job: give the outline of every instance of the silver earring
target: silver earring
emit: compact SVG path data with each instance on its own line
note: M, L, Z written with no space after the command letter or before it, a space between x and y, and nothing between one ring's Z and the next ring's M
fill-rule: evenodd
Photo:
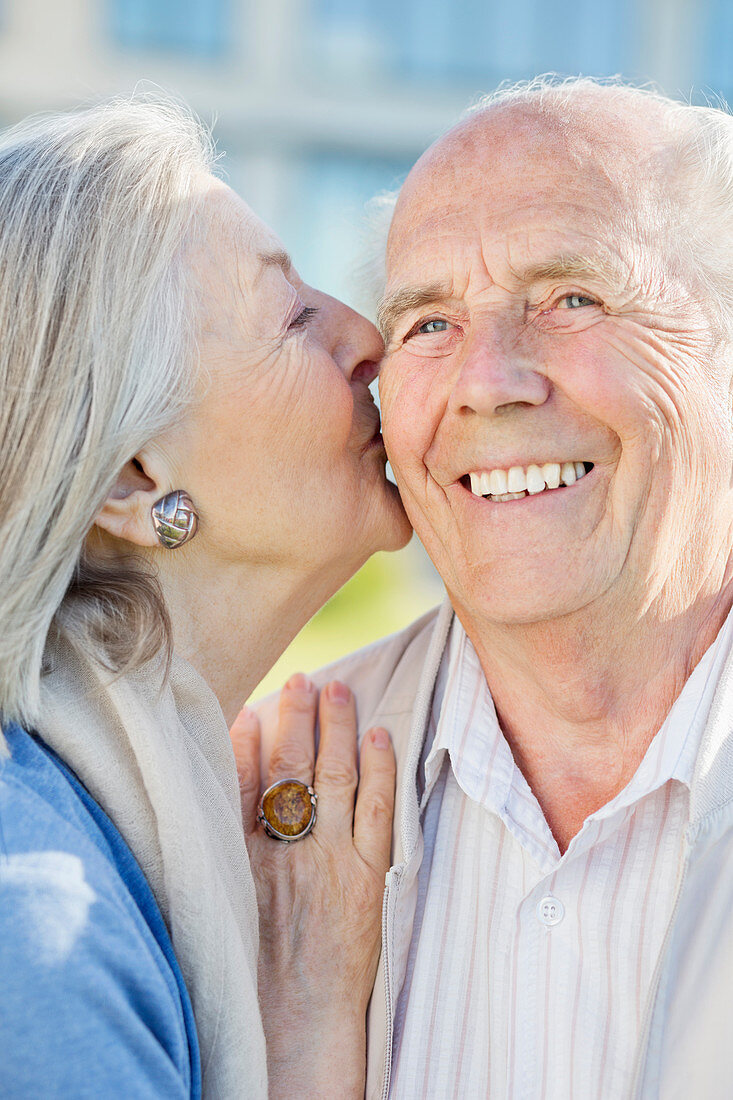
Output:
M198 515L188 494L181 490L176 490L159 499L153 506L151 511L154 528L159 541L166 549L174 549L189 541L195 536L198 525Z

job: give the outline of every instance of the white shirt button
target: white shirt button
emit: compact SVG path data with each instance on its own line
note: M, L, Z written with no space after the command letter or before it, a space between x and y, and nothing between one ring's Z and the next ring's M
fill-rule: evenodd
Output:
M537 907L537 915L540 922L547 926L553 926L561 922L564 916L565 910L562 902L552 896L547 896L542 898Z

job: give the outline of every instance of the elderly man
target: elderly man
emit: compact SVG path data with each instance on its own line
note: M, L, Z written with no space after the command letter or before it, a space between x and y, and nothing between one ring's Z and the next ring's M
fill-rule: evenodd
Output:
M393 860L385 894L383 952L369 1019L368 1096L577 1099L733 1096L733 710L731 529L733 520L733 281L733 119L719 110L691 108L644 92L577 81L557 87L536 84L497 96L473 112L422 156L399 194L389 235L386 290L379 312L387 349L380 381L386 446L410 518L446 584L449 600L440 612L326 671L352 685L362 726L383 725L392 731L400 762Z

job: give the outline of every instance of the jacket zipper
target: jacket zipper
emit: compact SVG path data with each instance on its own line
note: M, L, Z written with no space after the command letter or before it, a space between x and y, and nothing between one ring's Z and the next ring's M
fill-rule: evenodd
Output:
M391 1081L392 1046L393 1038L393 1011L390 966L390 959L388 951L390 914L390 898L392 882L395 873L391 869L385 876L385 888L383 900L382 927L382 956L384 963L384 971L386 1018L385 1059L383 1077L382 1100L387 1100Z
M692 846L689 845L685 854L684 861L681 871L673 910L655 968L649 992L636 1060L635 1070L633 1080L632 1097L641 1099L640 1089L642 1072L645 1067L648 1058L650 1038L649 1031L657 1000L662 971L675 925L690 860Z

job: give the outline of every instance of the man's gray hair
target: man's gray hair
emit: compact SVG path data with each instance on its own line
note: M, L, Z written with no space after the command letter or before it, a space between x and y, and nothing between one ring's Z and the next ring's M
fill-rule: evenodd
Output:
M733 238L733 117L722 100L702 107L673 99L650 87L633 85L618 78L599 80L583 77L559 78L551 74L528 81L500 86L497 90L478 99L456 123L511 104L525 106L562 122L592 110L594 104L630 110L643 119L647 114L660 125L659 143L664 152L656 164L657 178L640 181L640 186L660 185L660 192L648 196L667 205L666 218L672 229L673 240L669 242L684 270L696 280L698 292L704 294L715 327L729 340L733 335L733 266L729 260ZM374 300L384 291L384 252L399 191L378 196L367 209L372 239L364 271Z
M0 610L0 717L32 725L38 718L42 664L49 634L62 629L74 644L98 654L115 672L137 666L169 643L169 626L156 580L140 562L108 570L88 552L87 534L124 465L151 439L174 424L192 395L195 355L192 296L183 256L202 176L214 163L211 136L186 109L164 98L136 97L116 100L76 112L32 118L0 135Z

